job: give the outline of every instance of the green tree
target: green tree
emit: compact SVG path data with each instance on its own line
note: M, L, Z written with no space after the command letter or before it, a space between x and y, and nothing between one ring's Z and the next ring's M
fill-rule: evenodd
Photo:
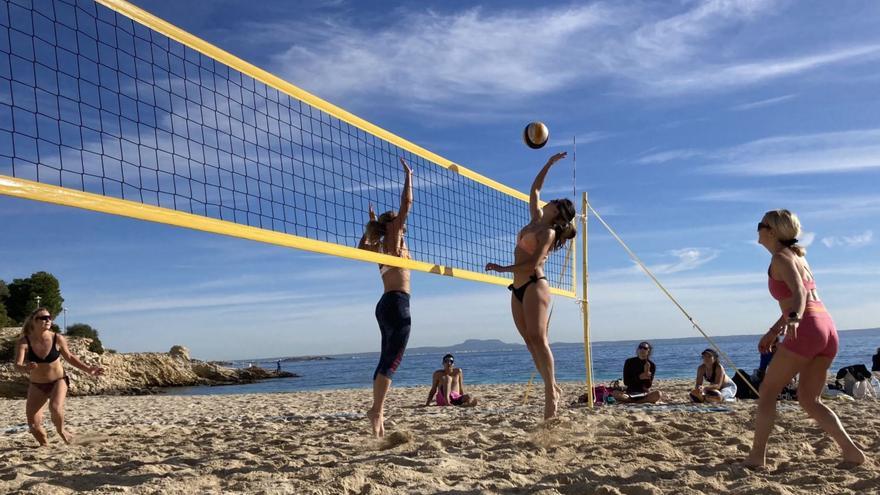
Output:
M75 323L69 326L68 326L65 335L72 337L86 337L92 339L89 349L91 351L99 354L103 354L105 350L104 349L101 341L98 335L98 330L91 327L90 325L82 323Z
M7 299L9 295L9 291L6 283L2 280L0 280L0 327L10 326L14 323L8 317L6 308L5 304Z
M58 281L52 274L41 271L33 274L27 279L14 279L8 287L9 295L6 300L6 308L9 318L17 322L21 322L33 311L37 308L37 296L40 296L40 305L47 308L51 314L56 315L61 312L63 301L60 290L60 285Z

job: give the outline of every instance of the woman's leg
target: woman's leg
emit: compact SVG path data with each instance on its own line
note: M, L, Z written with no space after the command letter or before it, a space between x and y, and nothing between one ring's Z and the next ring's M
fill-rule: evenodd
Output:
M775 421L777 397L784 387L807 363L808 358L800 356L781 346L777 351L767 370L766 375L760 386L758 404L755 419L755 430L752 448L744 463L749 466L764 466L766 462L767 443Z
M820 356L808 362L800 374L798 390L798 401L803 408L822 428L825 432L835 440L842 450L844 461L856 465L864 463L865 455L854 443L845 430L835 413L822 403L820 396L822 391L825 387L827 372L832 362L831 358Z
M50 397L32 385L29 385L26 403L26 417L30 432L34 437L40 446L46 446L48 442L47 434L43 426L43 408Z
M63 379L56 381L51 396L49 406L51 417L57 432L66 443L70 444L72 440L72 435L64 429L64 404L68 389L67 381Z
M371 424L373 434L376 438L384 436L384 402L391 385L391 379L382 374L376 374L373 384L373 403L371 407L367 412L367 416Z
M545 399L544 418L548 419L556 416L560 392L555 381L554 359L548 341L548 312L550 301L550 295L546 282L540 281L527 288L524 298L523 307L525 319L525 332L523 336L530 348L536 367L544 382L545 388Z

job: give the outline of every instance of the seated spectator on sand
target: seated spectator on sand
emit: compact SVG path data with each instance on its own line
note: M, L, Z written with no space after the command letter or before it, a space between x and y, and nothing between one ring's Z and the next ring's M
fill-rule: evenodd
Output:
M655 403L662 399L660 391L650 391L656 371L656 365L650 358L652 351L652 345L647 342L641 342L637 348L637 355L626 360L624 364L623 376L625 391L614 391L612 395L618 403Z
M878 348L876 354L872 356L872 367L871 371L874 372L880 372L880 348Z
M434 372L432 380L432 386L427 400L425 404L427 407L435 399L438 406L446 406L451 405L455 406L470 407L477 405L477 399L464 393L463 388L463 373L461 369L454 367L454 357L450 354L446 354L442 359L443 368Z
M715 350L710 348L703 351L701 355L703 362L697 369L697 373L695 389L689 394L692 401L700 403L707 402L715 402L734 401L736 396L737 386L727 375L718 358L718 354Z

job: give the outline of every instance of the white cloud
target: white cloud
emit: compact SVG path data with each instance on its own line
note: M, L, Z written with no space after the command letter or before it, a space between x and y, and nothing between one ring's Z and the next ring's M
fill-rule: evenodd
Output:
M809 247L814 241L817 235L813 232L802 232L799 239L799 244L804 247Z
M828 248L840 247L857 248L863 247L872 243L873 237L873 230L868 230L862 233L850 236L836 236L822 237L821 242Z
M642 164L648 164L663 163L671 161L683 160L703 155L704 152L694 149L678 149L652 153L636 160L635 163Z
M272 48L271 68L282 76L328 99L372 95L394 98L413 111L432 112L449 108L451 100L468 107L460 110L470 114L484 107L492 114L499 100L514 105L530 96L547 94L593 82L608 81L625 89L627 94L674 95L725 91L843 63L865 62L880 56L880 45L867 44L838 47L833 49L802 47L801 53L788 53L756 60L747 41L718 36L732 29L742 29L778 13L782 2L754 0L711 0L685 3L674 12L649 4L632 5L597 2L591 4L533 9L501 9L490 11L476 8L448 13L398 8L385 25L366 27L330 13L318 21L284 20L258 26L243 24L238 34L225 33L234 42ZM793 94L743 105L742 110L779 103ZM790 51L789 45L772 42L762 53L773 53L774 49Z
M880 128L769 137L718 150L679 149L659 152L637 159L635 163L649 164L698 158L703 162L710 162L702 170L709 173L746 176L771 176L851 172L880 168Z
M783 95L783 96L759 100L741 104L730 107L730 110L735 111L745 111L774 105L794 98L799 95L793 94Z
M578 145L584 145L595 142L611 138L616 135L614 133L599 131L593 131L573 136ZM563 137L561 138L554 138L549 141L548 146L551 147L565 147L572 146L573 142L572 139Z

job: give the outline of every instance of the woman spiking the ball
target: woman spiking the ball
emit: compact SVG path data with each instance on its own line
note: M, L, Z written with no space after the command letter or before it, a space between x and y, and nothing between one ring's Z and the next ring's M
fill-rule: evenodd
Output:
M514 264L505 267L492 262L486 265L486 271L508 272L513 274L513 283L508 287L511 292L511 309L515 324L533 358L535 365L545 384L545 397L544 418L548 419L556 416L561 391L555 381L554 359L548 341L548 311L551 300L550 288L544 273L544 264L550 252L557 250L576 235L576 230L572 224L575 214L574 204L568 199L553 199L541 208L539 194L547 174L552 166L567 155L564 151L552 156L537 175L531 187L529 206L531 221L519 232L514 254Z

